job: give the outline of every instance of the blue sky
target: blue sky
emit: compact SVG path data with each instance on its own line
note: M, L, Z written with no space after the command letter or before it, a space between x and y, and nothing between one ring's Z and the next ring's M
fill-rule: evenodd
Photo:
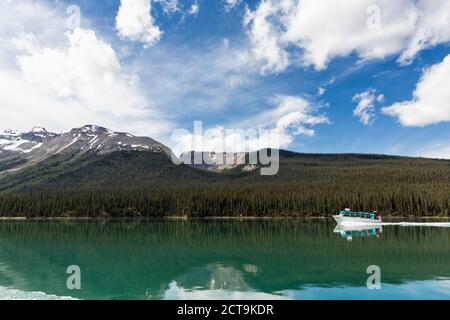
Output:
M16 23L0 25L0 70L5 71L0 83L9 98L0 102L4 116L0 124L1 129L12 126L24 130L33 124L45 126L50 130L66 130L89 122L156 138L173 147L170 135L177 128L193 129L193 121L202 120L204 128L224 127L248 129L248 127L281 128L284 136L282 147L301 152L359 152L450 157L450 96L446 91L450 79L448 75L450 28L450 0L419 1L403 0L395 5L383 0L354 2L355 6L344 5L329 9L328 0L318 5L308 0L273 1L269 0L242 1L210 0L138 0L140 7L133 8L119 0L97 1L92 0L54 1L25 0L19 9L16 4L3 4L2 13L16 16ZM76 30L67 27L66 22L73 12L65 12L70 5L76 5L80 12L81 20ZM30 98L11 97L15 90ZM108 79L108 86L98 84L99 79ZM355 110L362 101L359 115Z

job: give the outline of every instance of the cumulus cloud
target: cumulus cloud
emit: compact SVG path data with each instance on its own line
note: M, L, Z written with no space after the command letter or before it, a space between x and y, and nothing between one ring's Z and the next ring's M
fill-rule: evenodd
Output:
M227 127L223 126L216 126L205 131L201 145L197 144L193 133L186 132L172 137L176 144L173 151L180 155L183 151L190 151L241 152L255 151L265 148L286 148L299 136L305 136L310 137L315 135L314 127L320 124L325 124L329 123L327 116L318 112L320 108L312 105L300 96L280 96L273 97L272 101L273 107L267 110L238 122L230 124Z
M407 44L399 59L399 63L408 63L416 56L419 51L442 43L446 43L450 41L450 1L446 0L422 0L417 3L416 8L416 18L415 30L411 36L407 40Z
M409 63L422 49L450 41L450 2L446 0L420 0L416 1L406 0L391 1L387 0L286 0L282 1L272 0L263 0L253 11L248 9L243 22L252 43L255 57L262 61L264 72L279 72L285 70L292 59L300 59L303 64L314 66L318 70L324 69L331 60L337 57L343 57L355 53L362 59L381 59L393 55L399 55L399 63Z
M280 134L274 129L243 129L229 128L219 125L207 129L203 131L198 130L193 133L187 130L176 130L172 136L173 151L177 156L187 151L210 152L225 152L229 153L240 152L249 152L267 148L273 148L278 149L282 146L280 142Z
M372 88L365 91L354 95L352 99L357 105L353 112L354 117L358 117L363 124L368 125L372 124L374 120L376 111L375 104L380 103L384 101L384 95L380 94L377 94L376 90Z
M32 0L24 0L22 1L0 1L0 67L3 72L7 69L13 69L15 66L15 54L27 46L41 42L55 44L64 39L64 34L60 31L66 29L66 18L56 13L57 12L46 5ZM26 37L30 38L25 42L19 43L21 39ZM33 34L29 33L32 29Z
M61 48L39 47L35 45L28 45L30 54L26 54L18 56L17 61L20 69L25 80L40 86L58 97L79 97L89 92L87 87L94 83L107 84L107 82L113 83L120 74L120 64L115 52L107 43L97 38L95 31L84 29L76 29L67 33L68 43L67 47ZM30 41L28 36L15 42L23 44Z
M397 117L402 125L411 127L416 126L421 127L441 122L450 121L450 91L448 87L450 80L450 55L447 55L442 62L436 64L425 70L414 91L412 100L400 102L384 108L382 110L385 114Z
M252 51L257 60L263 61L262 73L275 73L283 71L288 65L288 54L285 49L281 39L281 33L275 25L271 21L271 19L279 14L279 9L278 5L270 1L263 0L255 11L252 11L247 8L244 20L244 26L248 28L248 32L252 43Z
M272 100L276 107L262 113L246 121L246 124L264 128L274 128L278 130L283 138L281 142L281 146L286 146L293 141L294 136L301 135L312 136L316 133L313 127L319 124L325 124L330 122L324 114L317 113L318 107L311 105L308 101L301 97L297 96L279 95Z
M122 65L110 44L98 37L93 30L79 28L65 33L66 24L65 11L60 12L55 8L49 8L43 2L25 0L20 2L9 2L0 4L2 16L22 12L15 17L14 27L5 20L0 20L0 30L10 29L9 34L1 34L0 56L6 58L0 61L0 128L16 128L20 130L28 129L36 125L44 126L52 130L67 130L73 127L91 123L101 124L118 130L129 131L138 134L158 136L169 128L170 124L162 113L152 103L136 82L134 74ZM41 33L39 28L51 25L55 34ZM32 20L26 13L36 10Z
M140 42L147 46L151 46L158 42L162 36L162 32L157 25L155 25L154 20L151 14L151 8L152 4L151 0L121 0L120 6L116 18L116 28L120 37L128 40Z

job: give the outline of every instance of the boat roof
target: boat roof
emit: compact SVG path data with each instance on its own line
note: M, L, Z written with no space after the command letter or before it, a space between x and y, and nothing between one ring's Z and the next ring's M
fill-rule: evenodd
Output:
M377 213L375 211L369 212L363 212L353 211L347 208L346 209L339 211L342 213L348 213L363 214L373 214Z

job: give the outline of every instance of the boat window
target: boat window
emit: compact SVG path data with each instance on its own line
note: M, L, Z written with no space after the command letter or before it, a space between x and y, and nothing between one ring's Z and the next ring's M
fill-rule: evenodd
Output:
M340 215L346 217L353 217L369 219L375 220L376 218L376 214L372 212L373 213L358 212L354 212L345 210L341 210L343 211L340 211Z

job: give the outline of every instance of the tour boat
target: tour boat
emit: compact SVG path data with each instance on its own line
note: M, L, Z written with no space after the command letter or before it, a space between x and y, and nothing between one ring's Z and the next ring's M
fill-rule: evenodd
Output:
M347 208L340 211L339 215L333 215L333 217L339 225L348 226L371 225L381 225L381 216L375 211L370 213L362 212L355 212Z

